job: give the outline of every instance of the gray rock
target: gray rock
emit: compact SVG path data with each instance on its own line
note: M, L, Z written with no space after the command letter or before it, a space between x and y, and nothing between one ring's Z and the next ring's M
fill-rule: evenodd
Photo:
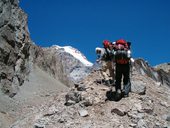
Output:
M144 112L148 114L152 114L153 112L153 108L149 106L148 107L144 107L143 110Z
M82 109L78 111L81 117L85 117L89 115L87 110L83 109Z
M77 88L77 91L85 91L86 89L85 85L81 84L75 84L75 88Z
M167 128L170 128L170 123L168 123L167 126Z
M144 95L146 91L146 86L141 82L143 81L132 81L131 87L131 91L138 94L143 95Z
M72 91L70 92L67 94L66 94L65 98L66 102L65 105L69 106L70 105L78 103L82 100L81 94L77 92Z
M164 101L161 101L160 104L161 105L167 108L169 107L168 103Z
M51 106L48 111L48 112L43 115L46 116L50 116L55 114L60 111L58 109L57 110L55 106Z
M162 126L155 124L157 125L153 126L153 128L162 128Z
M166 121L170 121L170 115L168 115L166 119Z
M57 121L60 123L63 123L67 121L63 118L61 118Z
M76 102L72 100L67 100L65 103L66 106L70 106L76 104Z
M85 99L81 101L81 104L83 108L85 106L86 107L94 105L93 104L92 100L89 99Z
M126 114L133 119L138 120L144 118L144 113L140 113L137 111L131 111Z
M86 123L86 125L85 123L83 127L82 125L82 128L91 128L92 126L92 124L90 123Z
M2 122L0 120L0 128L2 127Z
M124 116L126 114L125 111L122 110L117 108L115 108L111 110L111 113L114 113L120 116Z
M34 128L45 128L45 125L43 125L36 123L35 125L34 123Z
M135 127L136 127L137 124L133 123L132 123L128 126Z
M142 119L140 119L137 123L137 128L148 128L146 122Z

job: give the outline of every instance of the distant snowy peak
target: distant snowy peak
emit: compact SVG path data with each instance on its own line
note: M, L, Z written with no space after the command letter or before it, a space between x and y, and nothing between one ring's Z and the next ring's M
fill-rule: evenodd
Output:
M55 45L54 47L57 49L62 49L66 52L70 54L81 62L86 66L93 66L93 64L87 60L87 58L78 50L70 46L66 46L60 47L62 46Z

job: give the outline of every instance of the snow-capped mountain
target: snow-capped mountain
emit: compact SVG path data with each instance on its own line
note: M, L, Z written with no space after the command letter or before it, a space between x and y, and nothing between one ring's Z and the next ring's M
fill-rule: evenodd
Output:
M77 82L81 80L89 74L92 68L93 64L87 60L87 58L78 50L70 46L63 46L63 47L61 46L55 45L50 48L50 49L54 49L51 51L55 50L57 54L54 55L59 56L58 58L62 58L61 59L62 64L64 68L65 66L64 71L69 79L71 79L71 81Z
M58 49L62 49L66 52L70 54L77 59L83 64L86 66L91 66L89 67L93 66L93 64L87 60L87 58L78 50L70 46L63 46L63 47L56 45L52 46L55 47L58 51Z
M70 46L62 46L54 45L54 46L46 48L44 48L37 53L36 63L37 63L40 68L46 71L50 74L56 78L57 78L67 85L70 85L70 81L77 82L81 80L85 77L91 72L93 65L92 63L88 61L84 55L78 50Z

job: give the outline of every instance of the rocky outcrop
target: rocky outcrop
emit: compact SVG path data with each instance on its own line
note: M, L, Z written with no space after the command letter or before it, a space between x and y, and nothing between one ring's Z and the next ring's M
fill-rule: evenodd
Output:
M136 71L138 71L141 75L145 75L151 78L156 81L161 83L162 84L170 86L170 71L169 73L170 66L167 64L169 63L153 67L148 64L148 62L147 62L143 59L136 59L134 63L134 67Z
M153 68L157 68L155 69L159 70L161 69L168 73L170 72L170 63L165 63L157 65Z
M7 94L11 97L12 97L16 94L18 89L23 83L25 79L29 72L29 62L28 64L29 58L29 54L30 56L29 50L31 42L29 36L29 34L27 26L27 16L18 6L18 0L4 0L0 1L0 52L0 86L3 92Z
M170 86L170 63L163 63L165 64L161 64L154 67L158 73L160 77L160 80L162 84L166 84L166 85Z

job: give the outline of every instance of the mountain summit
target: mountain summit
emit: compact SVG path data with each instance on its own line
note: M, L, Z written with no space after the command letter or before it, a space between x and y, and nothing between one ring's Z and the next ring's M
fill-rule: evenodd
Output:
M37 57L35 61L36 64L44 70L48 72L53 76L60 79L62 82L69 86L70 86L70 81L74 82L75 83L81 80L89 74L92 68L93 64L87 60L85 56L78 50L70 46L65 46L63 47L56 45L51 47L45 48L43 48L37 52Z
M78 50L70 46L65 46L63 47L56 45L54 46L52 47L54 47L58 50L62 50L62 49L66 52L70 54L77 59L83 64L86 66L93 66L93 64L87 60L87 58Z

